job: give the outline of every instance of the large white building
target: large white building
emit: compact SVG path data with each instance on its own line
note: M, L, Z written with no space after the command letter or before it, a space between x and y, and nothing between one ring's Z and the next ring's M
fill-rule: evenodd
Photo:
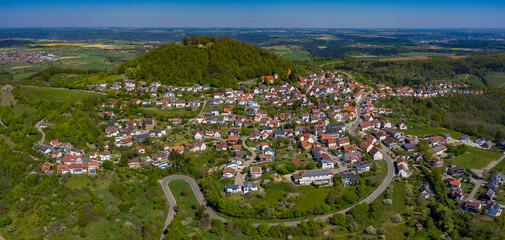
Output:
M323 185L332 184L334 175L332 171L329 169L316 169L312 170L303 170L297 173L293 174L293 178L294 182L300 185L311 185L309 184Z

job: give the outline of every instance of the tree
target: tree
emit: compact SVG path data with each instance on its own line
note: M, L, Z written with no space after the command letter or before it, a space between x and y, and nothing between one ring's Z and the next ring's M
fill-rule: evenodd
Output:
M329 220L330 223L337 226L344 226L346 224L347 220L345 215L340 213L337 213L333 215Z
M397 213L391 217L391 219L394 223L398 223L403 221L403 220L402 216L398 213Z
M220 220L216 219L212 219L211 222L211 232L216 234L220 236L221 235L222 235L225 229L225 227L223 223Z
M105 160L102 165L103 169L108 170L113 170L114 166L114 163L113 162L109 160Z
M123 167L127 167L128 165L129 158L127 154L122 154L121 157L120 161L118 165L118 166Z
M270 229L270 226L265 222L263 222L258 225L257 230L260 236L262 236L262 237L267 235Z
M87 216L83 213L80 213L77 220L77 225L83 228L87 226L88 222L87 220Z

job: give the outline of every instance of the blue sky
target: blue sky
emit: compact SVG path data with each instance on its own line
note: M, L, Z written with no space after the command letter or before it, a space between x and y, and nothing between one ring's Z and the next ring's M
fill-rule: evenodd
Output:
M239 0L211 1L207 0L192 1L122 0L90 0L86 1L58 0L33 1L19 0L0 0L0 27L255 27L276 28L280 27L301 28L309 27L328 28L505 28L505 1L485 0L434 1L430 0L393 0L373 1L369 0L339 1L324 0L320 1L296 0L287 1Z

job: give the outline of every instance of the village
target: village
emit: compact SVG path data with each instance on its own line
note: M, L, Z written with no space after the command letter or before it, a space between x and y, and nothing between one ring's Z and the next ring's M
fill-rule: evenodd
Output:
M171 155L193 154L197 156L207 151L219 152L229 160L209 167L209 174L219 174L227 185L222 191L229 196L243 194L248 200L258 194L270 194L263 188L266 176L280 182L284 181L299 186L311 185L321 187L342 183L346 186L359 186L370 177L383 173L383 180L367 201L372 201L389 186L392 180L400 181L422 171L423 166L444 168L444 180L450 197L456 200L463 211L480 212L495 216L499 215L503 206L493 201L494 191L505 179L503 173L493 173L488 182L459 166L444 163L449 145L464 145L486 149L504 147L501 143L494 143L483 138L473 139L467 135L453 140L451 135L443 132L438 135L415 136L402 133L409 127L401 121L391 122L388 117L394 110L379 106L378 102L381 98L410 96L424 98L452 94L482 94L483 90L467 90L462 82L436 82L427 86L393 88L380 84L373 88L336 72L322 72L299 78L296 84L281 81L276 74L262 77L256 85L239 85L238 89L226 88L213 88L208 85L198 85L187 87L164 86L157 82L148 83L140 81L126 80L85 86L89 91L130 93L131 98L113 98L101 104L98 115L102 121L100 125L107 141L90 153L54 138L39 144L39 151L45 153L49 160L42 167L42 172L53 174L97 174L106 163L122 164L130 168L140 168L145 165L152 165L163 169L172 167ZM120 110L127 106L154 109L161 112L185 111L195 113L189 117L176 117L164 119L124 116ZM422 196L434 200L433 187L426 179L423 184L416 186ZM461 181L470 181L478 183L471 193L463 191ZM429 143L429 156L420 152L420 143ZM475 195L481 185L485 185L485 191L475 199ZM40 126L42 131L53 124L44 122Z

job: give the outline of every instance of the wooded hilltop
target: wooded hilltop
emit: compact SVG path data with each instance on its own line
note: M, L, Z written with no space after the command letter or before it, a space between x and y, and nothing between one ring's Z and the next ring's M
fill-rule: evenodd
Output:
M233 87L238 81L258 78L263 75L269 75L277 73L281 79L288 79L289 69L292 77L304 70L293 63L278 56L273 53L250 44L227 37L218 37L201 36L197 37L184 38L181 44L169 44L153 50L119 66L119 72L126 73L129 77L140 80L159 81L167 85L180 85L209 84L213 86Z

